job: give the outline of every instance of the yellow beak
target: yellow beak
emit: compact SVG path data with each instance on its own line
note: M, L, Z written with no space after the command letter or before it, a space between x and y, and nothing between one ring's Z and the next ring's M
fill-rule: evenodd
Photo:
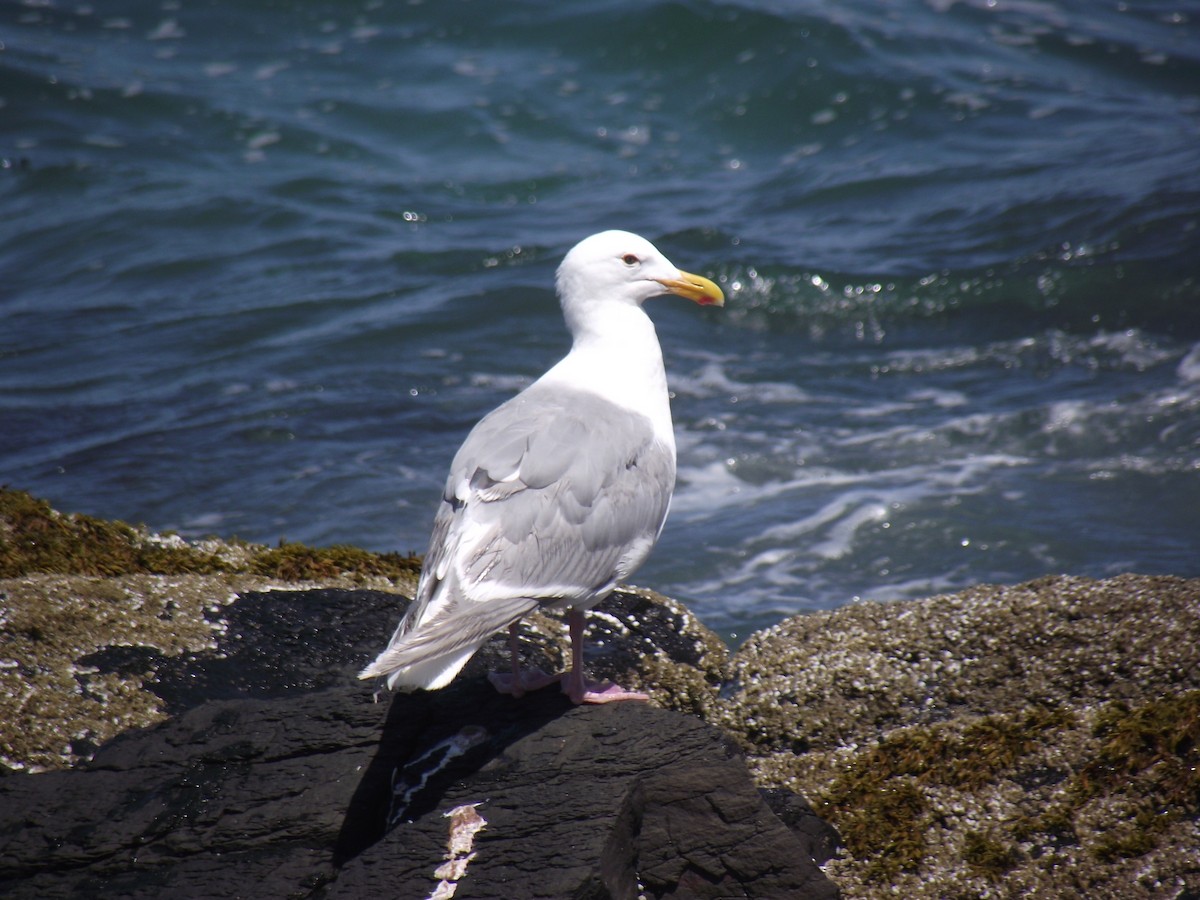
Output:
M663 285L670 292L691 300L702 306L716 306L720 307L724 305L724 294L717 284L706 278L686 272L680 271L680 279L659 279L659 283Z

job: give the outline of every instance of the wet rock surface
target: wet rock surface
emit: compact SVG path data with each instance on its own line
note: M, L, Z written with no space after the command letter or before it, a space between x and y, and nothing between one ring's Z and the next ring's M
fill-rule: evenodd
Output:
M473 724L441 736L436 727L422 729L422 744L407 759L446 759L447 767L429 778L431 784L449 780L447 788L420 787L423 775L409 768L388 810L366 808L381 795L375 788L363 792L363 810L351 820L357 823L390 819L392 828L342 869L328 896L375 896L399 889L399 895L427 896L443 881L458 885L461 896L596 897L835 897L837 892L812 859L809 835L788 829L764 802L737 752L718 731L696 720L639 703L570 708L552 689L519 701L482 694L463 696L470 708L504 710L493 733L479 714L464 717ZM466 838L453 813L472 823ZM374 763L380 771L394 768L386 757ZM344 835L343 848L354 849L354 836ZM399 703L392 715L409 716ZM435 809L422 795L439 798Z
M0 768L43 770L84 761L97 747L128 728L147 726L210 699L283 696L287 691L353 683L357 672L384 644L410 599L398 591L302 584L271 589L270 581L245 575L141 575L112 577L37 574L0 581L5 616L0 623L0 646L7 663L0 667L0 720L10 725L0 732ZM600 608L589 613L587 664L592 677L618 680L630 688L642 688L664 707L698 713L714 708L730 654L724 644L680 603L648 590L633 588L616 592ZM524 660L551 670L561 668L570 647L564 622L559 617L537 614L523 621L520 640ZM506 638L497 635L467 666L466 675L479 677L509 665Z
M680 603L639 588L621 592L589 616L589 672L650 693L654 703L576 710L551 688L517 701L493 694L483 676L508 664L504 637L489 642L448 690L371 702L372 691L353 676L382 646L407 602L415 571L409 558L376 558L354 548L262 547L208 540L195 545L117 524L59 514L33 497L0 489L0 774L0 803L0 896L236 895L259 881L288 896L348 895L403 878L417 896L509 896L471 886L551 869L528 889L581 897L624 896L635 873L646 896L790 896L794 878L816 897L832 890L804 861L816 859L847 898L1009 896L1200 897L1200 580L1128 574L1100 580L1060 576L894 604L865 603L789 619L758 634L734 655ZM520 632L525 663L558 669L569 644L560 619L534 615ZM757 796L729 743L693 716L718 726L745 753ZM761 865L786 850L805 864L795 871ZM731 835L751 853L737 860L716 847ZM522 808L547 821L532 837Z
M0 893L8 897L105 896L240 896L250 884L257 897L427 896L454 886L459 897L781 897L836 897L837 892L812 859L814 818L801 815L795 832L773 813L753 783L739 753L718 730L688 716L639 703L575 708L553 687L518 700L498 695L481 679L466 679L442 692L405 695L374 705L369 691L349 687L297 690L278 698L207 701L152 729L130 732L108 744L83 768L0 779Z
M75 741L76 755L95 755L73 768L0 778L0 895L16 897L97 896L238 896L252 883L257 897L389 895L423 897L453 888L456 896L707 897L834 897L838 893L813 860L834 841L800 798L772 794L771 801L795 827L788 828L755 787L739 750L720 731L690 716L640 703L575 708L553 687L517 700L494 693L484 674L507 664L507 642L499 636L483 649L448 690L392 696L355 681L356 670L379 648L408 600L379 590L324 588L244 592L230 602L202 604L214 638L182 647L88 643L73 672L82 696L103 711L100 683L132 684L167 721L90 747L88 735ZM723 646L680 605L645 590L621 592L592 617L589 667L593 676L615 678L691 709L714 703L727 656ZM561 621L538 615L521 632L525 663L555 669L567 644Z

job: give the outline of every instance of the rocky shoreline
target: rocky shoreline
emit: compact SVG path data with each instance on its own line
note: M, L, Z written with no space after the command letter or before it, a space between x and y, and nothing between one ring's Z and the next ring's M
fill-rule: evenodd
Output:
M352 673L374 651L415 584L418 560L345 548L265 547L232 541L188 542L116 523L62 514L21 492L2 490L0 502L0 891L7 896L81 896L100 883L113 895L233 896L252 878L257 896L353 895L387 883L396 895L481 896L527 876L543 896L907 896L1200 896L1200 580L1129 575L1102 580L1062 577L893 604L866 603L788 619L732 652L680 604L640 588L621 592L591 616L592 672L650 692L653 703L575 710L550 690L515 702L485 692L481 676L504 650L495 640L447 691L373 699ZM560 622L539 616L524 629L523 648L532 662L558 665L566 642ZM383 828L379 805L395 772L423 781L416 807Z

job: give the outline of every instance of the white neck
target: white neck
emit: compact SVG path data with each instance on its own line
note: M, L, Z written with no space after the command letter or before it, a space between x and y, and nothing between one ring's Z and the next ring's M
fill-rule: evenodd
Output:
M665 372L661 350L653 323L639 305L614 303L590 308L586 316L571 322L574 339L570 353L544 375L541 381L568 381L588 388L614 403L647 416L651 421L659 438L673 448L674 440Z

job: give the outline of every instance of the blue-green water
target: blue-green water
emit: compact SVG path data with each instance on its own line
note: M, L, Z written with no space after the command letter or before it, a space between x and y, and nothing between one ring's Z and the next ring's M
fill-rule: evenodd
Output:
M421 551L448 461L473 421L549 366L567 347L551 288L554 267L573 242L601 228L623 227L649 236L681 267L717 277L728 290L724 312L666 299L653 305L675 394L681 477L664 540L635 580L688 601L710 625L737 635L797 611L1063 572L1101 576L1126 569L1200 576L1200 3L869 0L842 2L224 2L96 3L0 2L0 478L65 508L183 532Z

